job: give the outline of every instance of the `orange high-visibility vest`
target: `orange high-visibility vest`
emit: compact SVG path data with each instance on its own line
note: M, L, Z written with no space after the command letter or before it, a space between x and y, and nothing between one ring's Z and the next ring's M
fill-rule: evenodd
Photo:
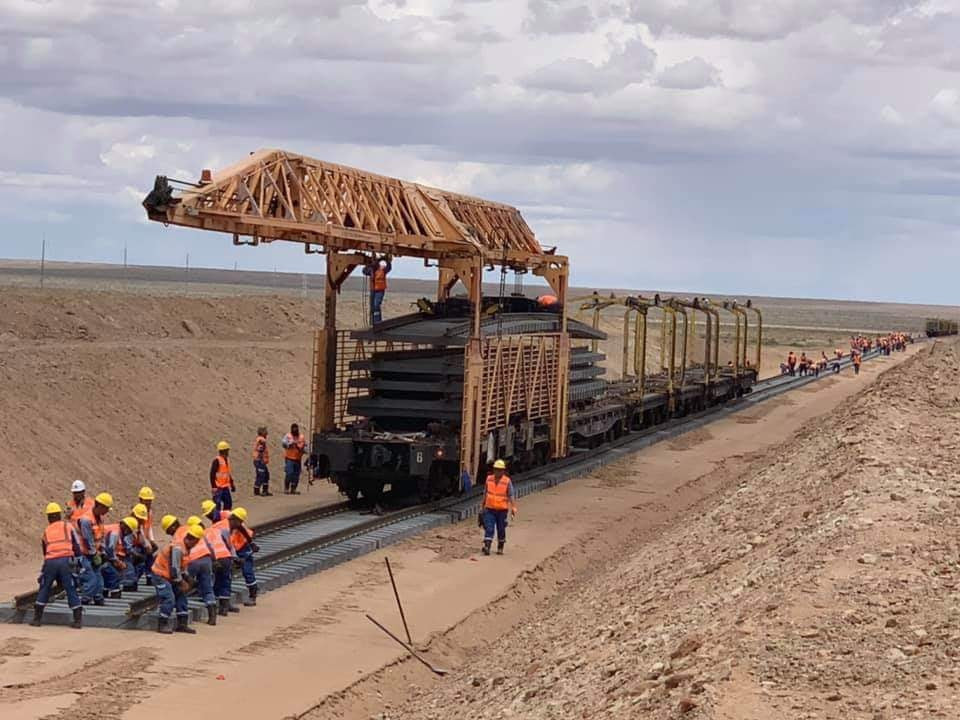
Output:
M248 541L242 532L238 529L231 532L231 541L236 551L239 551L248 545ZM250 528L246 528L247 532L252 540L255 532Z
M86 496L82 505L78 507L72 497L67 503L68 510L71 519L74 523L85 512L92 510L94 505L94 499Z
M45 560L49 560L67 557L72 557L74 553L72 540L74 535L73 527L66 521L60 521L58 522L50 523L45 530L43 535L43 539L45 543L45 552L44 556Z
M229 460L221 455L217 455L217 460L219 464L215 479L216 487L222 489L231 487L232 475Z
M125 550L123 546L122 537L119 523L114 523L109 525L104 525L104 542L112 534L116 534L117 538L115 553L118 558L125 557Z
M372 277L372 288L374 292L382 291L386 291L387 287L387 273L385 269L378 266L374 271Z
M218 523L204 530L204 538L211 548L213 552L213 556L217 560L229 558L233 556L222 535L223 526L217 528Z
M172 543L176 544L185 554L186 552L184 541L188 528L186 525L180 525L174 532L172 539Z
M305 441L302 433L295 439L289 432L284 439L284 443L288 445L285 449L284 455L286 459L291 460L296 462L300 462L304 453L305 445Z
M258 435L253 446L252 456L254 461L261 461L265 464L269 464L269 451L266 438L262 436Z
M104 536L104 525L102 520L98 520L91 509L82 513L76 520L77 524L77 533L82 552L85 554L91 554L99 552L102 548L102 543ZM94 543L94 547L90 548L86 546L86 542L83 535L79 530L79 520L84 518L88 519L91 524Z
M198 540L198 542L191 548L187 554L187 562L190 563L213 554L213 550L205 537Z
M509 491L511 480L505 473L498 482L493 474L487 475L486 484L485 508L493 510L506 510L510 508Z
M153 563L151 572L169 581L172 581L171 563L172 551L175 546L171 543L158 553ZM185 569L185 554L181 554L181 574Z

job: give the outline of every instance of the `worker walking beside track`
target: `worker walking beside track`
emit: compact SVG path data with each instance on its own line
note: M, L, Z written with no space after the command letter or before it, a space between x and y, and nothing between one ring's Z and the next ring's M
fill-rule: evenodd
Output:
M103 562L102 546L105 530L104 517L113 505L113 498L109 493L103 492L97 495L91 510L80 515L77 521L77 531L81 553L81 569L80 576L82 603L87 604L92 603L99 606L105 604L103 593L103 580L100 569Z
M41 540L44 560L39 581L40 585L34 607L34 615L30 625L40 626L45 608L54 583L59 581L66 593L68 604L73 614L72 628L80 628L82 621L82 604L74 582L73 569L81 552L74 528L69 522L63 519L62 508L56 503L51 502L45 507L48 523Z
M193 525L183 536L183 544L173 540L156 555L152 570L153 584L160 604L157 631L164 634L171 634L174 630L169 623L171 615L175 610L177 617L176 631L195 635L196 630L188 626L188 607L186 594L191 586L185 577L186 567L186 558L190 551L203 536L203 529ZM168 528L174 524L167 522Z
M487 476L484 498L482 519L484 529L483 554L489 556L495 528L498 541L497 553L502 555L506 539L507 516L508 510L512 516L516 517L516 507L514 491L511 479L506 473L506 464L501 458L494 462L493 473Z
M210 483L212 491L212 498L218 509L225 509L230 510L232 506L232 492L236 492L236 489L229 460L230 444L222 439L217 445L218 454L214 459L210 469Z
M297 489L302 468L302 460L306 450L306 443L297 423L291 425L290 432L284 436L281 444L284 449L285 467L284 494L299 494Z
M273 496L269 491L269 482L270 478L269 469L269 450L267 442L268 429L262 425L257 432L258 434L253 446L253 462L255 473L254 487L253 489L254 495Z
M253 555L260 549L253 540L253 530L245 526L245 522L248 516L247 512L244 508L238 507L231 514L228 521L231 532L230 538L238 559L241 564L241 569L248 591L248 599L244 601L244 606L255 606L258 593L258 588Z

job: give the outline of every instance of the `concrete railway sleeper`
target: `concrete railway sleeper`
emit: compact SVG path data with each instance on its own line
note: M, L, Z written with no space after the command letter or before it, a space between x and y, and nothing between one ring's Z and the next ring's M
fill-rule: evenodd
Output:
M259 592L264 593L368 553L440 526L458 522L476 515L482 500L480 488L475 488L463 494L373 517L351 508L350 503L339 503L305 511L259 525L257 536L261 550L257 559ZM736 400L668 420L658 425L639 430L622 429L618 436L610 434L607 442L594 448L577 451L565 458L514 474L515 490L520 497L543 490L589 472L663 440L667 440L768 399L833 375L824 372L818 376L778 376L757 382L752 392ZM105 606L85 608L84 625L114 628L154 628L156 600L154 588L147 586L135 592L125 592L121 600L107 599ZM0 621L22 622L28 619L35 592L17 596L14 602L0 606ZM66 625L72 621L72 615L61 598L48 605L44 618L46 624ZM191 596L189 604L191 622L200 620L205 612L203 603ZM235 575L231 591L238 600L247 594L241 577ZM879 355L875 350L864 354L864 360ZM840 367L848 367L852 362L846 357Z

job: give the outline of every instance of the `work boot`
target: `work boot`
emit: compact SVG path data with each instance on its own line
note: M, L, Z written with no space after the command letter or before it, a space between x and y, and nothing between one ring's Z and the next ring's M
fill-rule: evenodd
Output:
M35 603L34 608L34 614L32 619L30 623L31 626L38 627L41 625L41 622L44 611L44 606Z
M482 550L483 554L489 556L490 554L491 545L491 541L484 540Z
M177 617L176 632L180 632L188 634L196 634L198 631L188 626L188 617L185 615L178 615Z
M82 629L82 617L83 611L82 607L78 607L73 609L73 621L71 625L72 629Z
M99 598L94 599L93 604L96 606L104 606L105 604L105 598L101 597Z
M253 492L254 496L258 496L262 493L260 493L260 488L256 486L253 488Z
M290 494L290 483L285 481L284 486L284 494Z
M121 599L122 595L122 591L119 589L109 591L108 596L111 599Z
M249 598L245 600L243 604L249 607L256 606L257 602L256 601L258 590L256 584L248 589Z
M497 554L499 555L503 555L504 553L504 548L505 542L501 541L499 542L498 543L497 550Z
M163 617L158 618L157 632L164 634L173 634L173 629L169 623L169 618Z
M274 495L269 491L269 485L264 485L262 491L262 496L270 496Z
M229 612L230 601L227 599L219 599L219 610L218 614L221 616L227 616Z
M228 611L232 613L238 613L240 612L240 608L235 605L232 601L232 598L227 601L228 605Z
M211 604L206 606L207 608L207 613L208 617L207 622L208 625L217 625L217 604Z

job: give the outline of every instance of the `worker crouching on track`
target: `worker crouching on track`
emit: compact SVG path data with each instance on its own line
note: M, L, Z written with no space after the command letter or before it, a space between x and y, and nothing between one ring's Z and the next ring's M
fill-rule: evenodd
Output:
M132 508L132 516L138 521L138 531L134 539L134 543L137 552L132 556L133 562L128 568L125 584L130 584L135 587L141 576L146 575L148 585L151 581L149 571L154 558L159 548L153 537L152 522L148 508L144 503L139 503Z
M299 425L295 423L291 425L289 434L285 435L281 443L284 449L285 467L284 494L300 494L297 489L301 474L303 457L306 451L306 440L300 432Z
M81 568L80 575L82 604L92 603L99 606L105 605L103 579L100 568L103 563L102 547L105 531L104 516L112 509L113 499L109 493L103 492L96 496L91 510L80 515L77 521L77 531L81 553Z
M116 523L106 525L102 549L104 560L101 569L105 591L109 598L121 598L123 589L136 590L136 581L131 585L123 579L128 577L128 558L134 552L133 539L135 534L138 530L138 524L136 518L127 517ZM123 581L124 588L120 588Z
M254 487L253 491L255 495L272 496L269 487L270 476L269 471L269 449L267 441L268 430L264 425L257 430L257 437L254 443L252 452L255 474Z
M57 503L49 503L45 510L48 522L41 541L44 559L39 582L39 589L34 607L34 615L30 625L39 626L53 585L57 582L65 589L69 606L73 614L72 628L80 628L82 623L82 604L76 588L73 574L81 549L73 526L63 518L62 509Z
M231 532L230 539L240 563L241 569L248 591L248 599L244 601L244 606L255 606L258 593L258 586L255 572L254 555L260 549L253 540L253 530L244 525L248 515L244 508L238 507L231 514L228 521Z
M224 518L215 522L211 521L211 525L204 530L204 536L212 551L213 591L217 601L219 615L226 616L230 611L239 612L239 608L232 605L232 566L237 557L232 544L229 518ZM202 509L206 517L216 509L209 501L204 501Z
M232 494L236 489L229 460L230 444L222 439L217 445L218 454L214 459L210 469L210 483L212 491L212 499L216 504L218 509L232 510Z
M497 554L503 554L506 538L507 516L508 510L513 517L517 516L514 491L511 479L506 473L506 464L501 458L494 462L493 473L487 476L486 481L482 518L484 529L483 554L489 556L495 528L498 541Z
M191 528L200 528L201 536L187 555L187 572L196 585L207 611L207 625L217 625L217 600L213 587L213 571L214 549L206 537L201 519L197 516L190 516L187 521L187 534L191 533Z
M172 612L176 611L177 619L176 631L195 635L196 630L188 626L188 612L187 593L191 587L185 576L187 557L192 549L203 536L203 529L193 525L184 532L182 545L175 538L156 556L151 573L154 587L159 601L158 633L169 634L175 630L169 624Z

